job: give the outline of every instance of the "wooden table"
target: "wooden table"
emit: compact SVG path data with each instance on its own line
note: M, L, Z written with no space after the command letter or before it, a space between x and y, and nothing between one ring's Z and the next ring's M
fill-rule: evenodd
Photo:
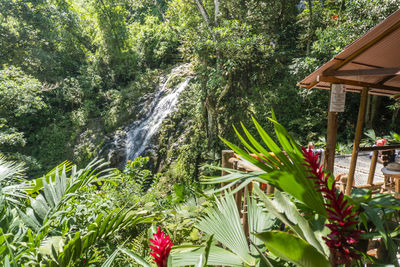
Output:
M385 178L384 179L384 189L388 189L389 192L391 192L391 185L393 182L394 179L395 181L395 196L396 198L400 198L400 171L393 171L389 170L386 168L382 168L381 170ZM390 185L389 187L387 186Z

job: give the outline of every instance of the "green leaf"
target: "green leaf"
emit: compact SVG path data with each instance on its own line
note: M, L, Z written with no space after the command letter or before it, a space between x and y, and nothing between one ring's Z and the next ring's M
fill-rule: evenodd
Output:
M241 223L239 214L235 200L231 194L225 194L224 196L216 200L217 208L210 209L205 217L200 220L196 226L202 231L210 235L214 235L214 238L220 242L237 255L246 263L250 265L255 263L255 258L250 253L246 237Z
M326 244L323 240L317 238L309 223L299 212L294 204L286 197L281 192L277 191L274 193L275 198L275 202L281 209L285 214L289 220L299 227L302 233L302 238L312 245L314 247L322 254L329 250L327 246L325 250L321 244Z
M276 134L282 146L283 150L278 147L267 133L262 128L254 118L252 118L261 137L265 143L272 151L279 160L278 162L275 157L271 156L267 149L262 147L242 124L242 127L251 144L246 141L234 127L235 131L242 143L248 150L254 153L260 158L265 160L265 164L259 161L237 146L229 142L222 138L220 139L223 141L243 159L263 170L265 172L259 174L258 177L290 194L297 199L322 216L326 216L326 212L323 199L321 194L315 190L315 184L311 179L307 178L308 174L307 169L304 165L303 155L299 145L295 141L288 133L284 127L276 121L275 118L270 121L274 124ZM221 179L232 179L241 180L239 179L249 178L236 172L235 174L230 174L228 178ZM258 178L251 178L255 180Z
M200 256L200 260L199 261L197 265L196 263L196 267L206 267L207 265L209 255L211 246L212 245L213 235L211 235L207 241L205 246L204 251Z
M101 266L102 267L108 267L112 266L112 264L117 255L119 251L117 248L107 259Z
M139 264L145 267L151 267L151 265L146 262L143 258L133 252L128 250L124 248L120 248L117 250L119 250L133 259Z
M395 266L399 266L399 264L397 261L397 247L394 242L384 225L384 220L381 219L379 215L376 211L376 208L372 208L367 205L363 203L361 205L365 212L365 213L375 226L378 231L381 235L385 245L389 252L389 255L391 259Z
M250 196L248 193L246 197L247 199L247 211L249 231L250 233L254 233L261 232L266 230L270 230L276 223L277 219L272 213L266 212L263 210L264 208L255 197L255 195ZM262 243L259 239L252 235L250 235L250 239L253 244L257 246L262 245ZM251 246L252 252L254 254L260 253L255 248L255 246ZM254 185L253 188L254 188L258 185Z
M309 186L308 183L303 183L306 178L302 179L295 173L293 173L281 170L278 170L270 173L266 173L259 175L260 178L265 180L277 187L281 189L305 204L310 208L315 211L324 216L326 216L326 211L324 207L322 198L317 195L314 186Z
M210 247L210 252L207 263L208 265L217 266L224 266L243 267L243 261L235 254L225 249L223 249L214 245ZM198 263L200 257L203 252L201 248L190 249L190 248L186 249L175 254L174 247L170 257L172 257L172 267L195 265Z
M255 235L262 240L269 251L275 255L283 259L298 265L302 267L329 267L330 264L327 258L316 250L315 248L305 241L295 236L285 232L277 231L269 231L261 233Z

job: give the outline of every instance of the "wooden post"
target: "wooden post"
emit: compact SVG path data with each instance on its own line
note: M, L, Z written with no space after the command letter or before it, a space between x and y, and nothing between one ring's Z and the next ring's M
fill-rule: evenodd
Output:
M243 189L240 190L236 193L234 197L235 197L235 200L236 204L239 214L240 215L242 211L242 201Z
M352 156L350 164L349 173L346 187L346 191L345 193L346 195L350 195L352 187L354 181L354 177L356 166L357 159L358 155L359 145L361 140L364 121L365 116L366 106L368 95L368 88L364 87L362 90L357 122L354 142L353 145Z
M337 112L329 112L328 115L328 127L327 140L326 151L325 168L328 172L333 173L334 169L334 164L336 148L337 128L338 123Z
M370 185L373 185L373 181L376 168L377 161L378 155L378 151L373 151L373 155L371 159L371 163L369 172L368 181L367 183Z
M274 187L272 185L268 184L267 185L267 193L266 191L267 195L273 194L271 193L274 193Z

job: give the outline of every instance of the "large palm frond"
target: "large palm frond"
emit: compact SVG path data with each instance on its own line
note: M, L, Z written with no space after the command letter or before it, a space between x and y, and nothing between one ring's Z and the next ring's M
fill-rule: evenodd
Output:
M68 241L60 236L56 238L52 237L42 241L41 252L51 257L46 263L46 266L76 266L77 262L82 261L84 258L87 262L91 259L85 259L88 255L90 248L100 240L104 239L111 235L120 229L130 226L132 226L143 223L148 223L153 219L149 217L145 217L141 214L136 212L132 209L116 209L108 214L99 214L94 222L88 226L88 231L85 235L80 232L76 232L73 238ZM59 244L66 242L65 247Z
M101 160L95 160L83 169L78 170L68 162L58 166L48 174L39 179L23 184L28 199L26 208L18 207L14 208L16 216L20 219L19 224L19 229L29 229L25 236L25 240L29 245L19 246L19 242L14 242L13 247L13 252L17 261L23 256L33 262L41 259L34 258L38 255L37 251L42 251L48 243L54 248L63 248L65 243L68 241L68 237L59 238L63 232L70 227L69 223L69 218L65 215L68 208L67 202L78 194L79 189L83 187L94 183L107 181L113 177L112 170L104 168L107 165ZM112 222L125 223L125 215L113 212L110 216L102 215L105 222L101 231L108 233L110 229L107 223L111 226L111 215L115 215L117 221L113 220ZM89 229L78 235L84 236L93 230ZM28 253L28 249L33 251ZM39 250L36 249L41 246ZM57 251L57 249L51 249Z
M261 256L258 250L250 247L242 225L237 206L232 194L227 192L216 201L216 207L210 209L204 217L197 223L196 227L210 236L213 235L214 239L222 244L226 249L220 247L214 242L210 247L207 265L218 266L218 265L229 266L256 266L260 261ZM248 203L248 212L249 232L260 232L272 228L275 222L275 218L264 212L262 207L258 205L256 200L251 196L247 195ZM204 246L187 246L179 247L173 247L172 258L173 266L185 266L198 263L205 248ZM253 237L249 237L254 245L261 244L261 241Z
M55 170L50 172L50 174L43 177L40 181L42 185L41 190L36 196L32 192L29 198L30 205L26 208L25 212L19 210L19 213L25 224L27 225L36 232L38 232L45 226L48 219L55 215L59 215L64 204L72 197L74 197L79 189L92 183L103 182L114 176L110 169L103 169L108 164L101 160L95 160L90 163L83 169L77 171L76 166L68 167L71 165L67 164L62 166L58 166ZM30 186L31 190L37 190L38 180L35 180ZM71 169L70 173L67 173L70 168ZM57 168L62 167L61 171Z
M11 202L15 204L19 204L19 198L25 198L26 196L24 189L25 189L25 177L24 173L25 169L24 165L22 163L18 163L14 161L10 161L6 160L3 156L0 156L0 190L3 196L4 195L6 200Z
M223 244L234 253L240 257L242 261L250 265L255 265L255 259L251 255L246 236L240 220L238 209L234 197L230 194L226 194L226 196L222 197L215 202L217 206L209 211L207 215L198 222L197 227L202 231L210 235L214 234L214 238Z

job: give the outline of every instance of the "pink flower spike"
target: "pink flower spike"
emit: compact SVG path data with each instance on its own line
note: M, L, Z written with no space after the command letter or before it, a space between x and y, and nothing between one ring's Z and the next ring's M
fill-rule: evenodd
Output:
M153 260L157 265L159 267L167 267L168 257L170 253L171 248L173 245L169 237L169 235L165 235L165 233L161 231L160 227L158 227L157 232L158 233L153 234L153 239L149 239L149 241L154 245L148 245L151 249L150 255L153 256Z
M336 260L335 264L343 264L350 263L352 260L360 258L360 254L354 245L359 242L360 235L361 231L353 228L359 223L355 218L358 213L353 210L353 206L348 204L347 200L344 199L343 193L336 193L335 180L331 186L328 186L329 174L325 174L323 170L319 165L317 159L317 155L313 155L312 150L308 151L303 146L302 149L305 163L304 166L308 167L307 172L311 174L306 178L313 179L318 191L322 193L326 201L325 206L328 216L329 223L325 225L327 227L332 231L328 236L323 238L330 249L332 258Z

